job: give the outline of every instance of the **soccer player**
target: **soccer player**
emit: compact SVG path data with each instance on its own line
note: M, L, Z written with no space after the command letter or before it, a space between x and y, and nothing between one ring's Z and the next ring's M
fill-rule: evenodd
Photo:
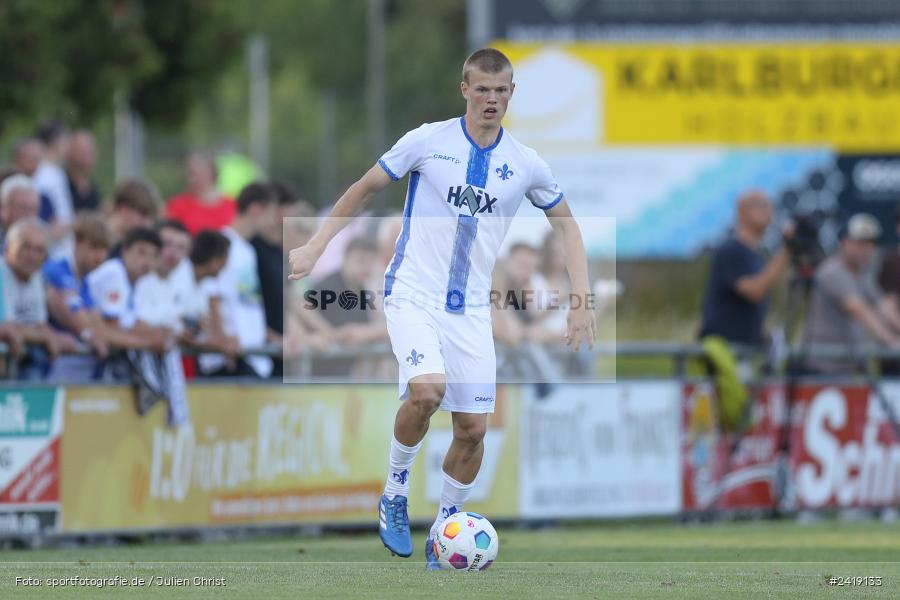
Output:
M358 215L376 192L410 172L402 228L385 275L384 308L392 347L400 366L400 406L395 419L388 478L380 504L380 536L391 553L407 558L413 551L407 508L409 470L425 436L432 414L440 408L452 412L453 439L443 462L443 486L438 514L425 545L426 565L431 569L440 568L434 556L432 540L444 518L462 509L481 465L487 414L494 411L496 364L490 314L491 275L499 248L523 197L544 211L564 246L573 293L581 296L581 302L568 313L566 340L575 349L594 340L594 317L588 301L589 287L585 252L581 234L547 164L533 150L519 143L500 126L515 87L511 62L500 51L489 48L476 51L465 61L460 89L467 103L465 116L423 125L403 136L368 172L344 193L309 243L289 252L293 280L308 275L329 242L349 219Z

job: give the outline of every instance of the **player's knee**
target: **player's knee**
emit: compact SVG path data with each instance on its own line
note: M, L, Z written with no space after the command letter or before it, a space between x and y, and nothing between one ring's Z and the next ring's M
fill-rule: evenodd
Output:
M474 420L469 422L455 424L453 433L456 440L465 446L475 448L481 444L486 434L486 420Z
M444 393L444 386L437 383L421 383L414 385L410 385L409 396L409 402L420 412L424 414L430 415L437 411L443 399Z

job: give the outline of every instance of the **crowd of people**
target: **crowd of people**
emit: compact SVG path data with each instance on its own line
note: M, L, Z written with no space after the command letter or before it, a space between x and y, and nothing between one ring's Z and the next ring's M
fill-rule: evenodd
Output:
M146 398L165 397L168 382L206 376L274 377L284 373L284 358L319 351L310 376L391 378L396 368L389 355L349 360L327 354L337 348L364 349L388 339L379 293L402 226L401 214L356 220L332 246L311 281L286 286L284 252L305 242L314 227L312 210L284 183L259 181L250 183L233 199L220 193L215 157L196 150L185 158L185 190L164 202L151 182L137 178L122 180L106 195L94 179L97 145L89 130L71 131L55 121L14 145L9 166L0 171L0 241L4 251L0 266L0 339L8 346L7 377L67 382L106 381L137 378L151 391ZM541 249L524 243L515 244L496 272L496 288L506 290L556 290L564 296L569 285L560 247L550 234ZM565 305L550 307L540 301L494 307L495 336L501 346L564 345ZM311 287L337 292L373 290L377 305L374 310L310 310L302 295Z
M878 220L866 213L853 214L841 225L837 247L829 256L817 249L815 239L798 239L800 235L815 236L815 229L804 234L789 223L783 231L784 243L767 258L763 255L762 240L772 221L772 203L762 192L750 191L739 198L734 232L715 250L703 301L700 337L716 336L732 344L761 347L767 339L765 322L773 290L793 263L792 293L796 295L792 309L803 321L796 340L804 354L795 366L803 374L852 374L866 371L865 347L876 343L900 351L900 255L895 248L879 253L883 232ZM827 346L836 349L843 348L850 356L820 356L816 351ZM881 371L897 372L897 361L887 361ZM898 211L897 226L900 234L900 215Z
M0 232L3 255L0 265L0 338L8 347L7 377L70 382L114 380L121 376L145 379L150 390L161 393L167 382L197 376L273 376L281 366L276 353L284 335L282 218L309 212L287 184L259 181L248 184L234 200L218 193L216 163L211 155L194 151L186 158L186 191L164 202L151 182L139 178L120 181L106 197L93 176L97 155L95 139L89 131L70 131L61 123L50 123L14 146L10 165L0 171ZM156 371L147 367L150 357L157 359ZM180 349L195 349L184 357Z

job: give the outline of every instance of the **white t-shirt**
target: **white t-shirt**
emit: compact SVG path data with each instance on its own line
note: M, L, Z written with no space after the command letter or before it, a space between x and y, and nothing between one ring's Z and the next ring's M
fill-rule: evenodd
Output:
M42 161L33 176L33 182L39 193L45 195L49 200L53 208L55 218L58 223L65 224L71 224L74 219L74 207L67 176L62 168L57 164L47 161ZM55 244L49 250L50 258L55 258L71 257L74 251L74 237L70 234Z
M218 285L221 296L221 315L226 333L237 337L242 348L259 348L266 344L266 324L255 250L251 244L230 228L226 227L221 231L230 241L229 253L226 265L218 277ZM272 360L265 356L249 356L245 359L260 377L269 377L273 368ZM206 372L215 370L226 364L222 355L201 355L200 360L201 369Z
M2 285L2 308L0 321L9 321L23 324L36 325L46 323L48 319L43 277L41 271L36 271L25 283L19 280L4 260L0 258L0 285Z
M441 122L425 124L403 136L378 162L394 181L411 172L404 212L403 227L385 275L385 296L391 295L422 299L428 305L440 306L451 312L489 312L491 276L500 246L524 197L541 209L550 209L563 197L547 163L532 149L521 144L501 127L497 140L488 148L480 148L470 138L462 117Z
M195 286L193 280L193 270L188 260L184 260L164 278L154 271L139 279L134 289L136 318L150 325L166 327L178 332L183 328L182 319L185 315L186 304L195 292Z
M104 318L115 319L124 328L130 328L134 326L136 318L134 291L123 262L120 258L112 258L104 262L96 269L87 275L88 288L92 299L96 308Z

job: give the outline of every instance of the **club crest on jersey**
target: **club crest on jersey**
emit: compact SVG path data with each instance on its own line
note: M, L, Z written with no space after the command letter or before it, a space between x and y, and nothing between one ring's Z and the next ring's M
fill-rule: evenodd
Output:
M494 170L500 178L505 181L514 175L514 171L511 170L505 162L500 169L500 166Z
M406 357L406 361L412 366L418 366L420 362L424 357L424 355L420 353L417 353L415 349L412 349L411 354Z
M460 208L466 206L473 216L477 213L492 213L494 204L498 201L496 197L492 197L484 191L468 185L465 189L461 186L450 187L448 191L447 202L452 203L455 207Z

